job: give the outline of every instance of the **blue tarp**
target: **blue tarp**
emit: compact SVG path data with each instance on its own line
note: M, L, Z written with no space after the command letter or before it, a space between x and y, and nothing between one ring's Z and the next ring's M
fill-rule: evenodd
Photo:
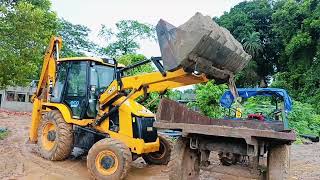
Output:
M284 106L286 111L291 111L292 109L292 101L290 97L286 91L282 89L276 88L238 88L237 91L238 89L239 96L245 99L249 98L253 96L274 96L282 98L284 102ZM230 108L234 101L234 98L231 92L230 91L226 91L221 98L220 101L221 106L226 108Z

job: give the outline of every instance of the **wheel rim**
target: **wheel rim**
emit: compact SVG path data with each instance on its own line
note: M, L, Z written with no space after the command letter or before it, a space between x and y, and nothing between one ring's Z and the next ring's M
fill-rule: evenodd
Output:
M42 131L42 145L44 149L48 151L52 150L55 144L56 134L56 127L53 123L49 122L44 126L44 127Z
M116 172L117 168L118 170L119 163L118 159L115 153L111 151L107 150L103 150L105 151L101 151L97 156L95 162L96 167L99 173L106 176L110 175Z
M161 140L160 143L159 151L148 154L152 157L151 158L158 160L161 159L166 155L167 149L165 145Z

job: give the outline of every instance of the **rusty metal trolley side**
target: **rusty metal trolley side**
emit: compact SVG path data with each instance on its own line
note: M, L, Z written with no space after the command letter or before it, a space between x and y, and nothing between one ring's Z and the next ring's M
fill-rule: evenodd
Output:
M171 172L170 179L193 178L197 179L200 168L193 168L197 166L206 169L209 165L209 155L211 151L221 152L230 155L234 155L229 157L223 156L220 160L224 164L230 165L236 163L238 157L246 156L250 161L250 178L269 179L287 179L290 162L290 144L295 141L296 136L294 131L280 131L282 123L274 123L260 122L249 120L233 120L211 119L187 108L183 105L168 99L162 99L159 106L154 126L158 129L168 129L181 131L182 137L179 138L173 151L173 156L182 156L185 152L189 152L191 157L199 157L189 159L184 156L180 158L175 158L169 167ZM260 165L261 157L267 157L267 166L263 169ZM187 163L196 165L194 166L189 166L176 167L178 163L181 165ZM195 177L188 177L189 174ZM189 172L187 175L183 173Z

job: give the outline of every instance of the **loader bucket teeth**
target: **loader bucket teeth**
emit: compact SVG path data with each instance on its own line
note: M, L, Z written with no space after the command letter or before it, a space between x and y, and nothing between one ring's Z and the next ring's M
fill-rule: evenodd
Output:
M208 16L204 16L200 13L196 13L190 20L178 27L176 27L169 23L163 20L158 21L156 28L160 49L162 57L164 69L168 71L173 71L181 67L188 72L195 72L204 73L209 78L218 80L218 82L226 82L230 76L242 70L247 64L251 58L243 49L242 45L232 36L228 30L218 25Z

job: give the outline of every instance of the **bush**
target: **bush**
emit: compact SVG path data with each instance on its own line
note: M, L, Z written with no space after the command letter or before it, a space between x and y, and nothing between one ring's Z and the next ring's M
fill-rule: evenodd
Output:
M289 113L288 117L289 121L289 126L294 129L295 129L298 134L302 134L319 135L320 129L320 115L316 113L316 111L312 106L311 104L306 103L302 103L298 101L294 101L293 104L293 110Z
M260 112L266 116L273 112L276 108L271 99L272 99L271 97L261 96L255 96L257 97L252 97L244 100L243 104L244 110L243 115L253 114L259 112ZM280 106L280 103L279 104Z
M196 86L196 91L195 89L196 95L196 101L192 103L191 102L191 106L198 107L203 114L209 117L214 118L219 118L223 117L224 113L224 109L220 106L220 101L219 103L220 98L227 89L227 85L223 84L219 85L214 84L214 81L210 81L205 84L197 85Z
M2 140L6 138L8 136L9 132L7 130L5 131L0 131L0 140Z
M217 85L212 81L205 84L196 85L195 94L196 92L196 102L189 104L193 107L196 107L200 109L201 113L209 117L214 118L222 118L224 115L225 109L220 106L219 99L227 89L227 86L223 84L221 85ZM295 130L299 134L306 134L319 136L320 130L320 115L312 105L308 103L304 103L297 101L293 101L293 106L292 111L288 113L288 117L289 127ZM262 112L265 116L271 113L275 108L275 104L272 98L266 97L257 96L245 100L242 104L244 110L243 117L251 113ZM279 103L280 108L284 103Z
M320 129L320 116L312 105L307 103L302 103L298 101L293 101L293 106L292 111L288 113L288 117L289 127L293 129L299 134L319 135ZM254 113L259 111L266 115L271 113L275 108L275 107L276 106L272 105L272 101L270 98L254 97L245 101L243 105L244 109L244 114ZM280 107L282 103L281 104L279 103ZM265 107L266 108L261 108L261 107Z

